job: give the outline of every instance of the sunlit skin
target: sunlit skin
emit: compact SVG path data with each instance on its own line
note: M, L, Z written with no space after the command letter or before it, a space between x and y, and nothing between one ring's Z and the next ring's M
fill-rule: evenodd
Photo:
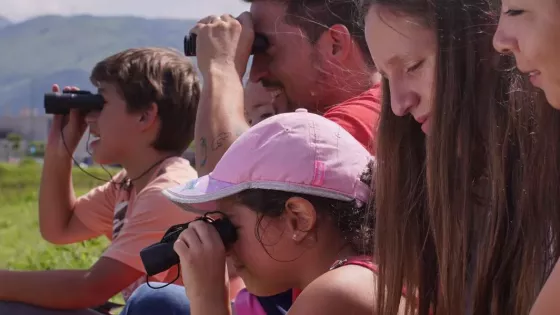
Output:
M555 0L503 0L499 24L493 40L495 49L503 53L509 53L514 55L519 70L530 76L530 80L533 85L543 90L549 103L556 109L560 109L560 4Z
M431 122L430 118L433 105L433 88L435 77L435 69L437 49L436 34L434 30L427 27L415 19L401 14L397 15L386 8L374 5L370 9L365 19L365 29L366 39L373 59L383 77L388 80L391 93L391 107L394 114L398 116L412 115L419 124L424 133L429 133Z

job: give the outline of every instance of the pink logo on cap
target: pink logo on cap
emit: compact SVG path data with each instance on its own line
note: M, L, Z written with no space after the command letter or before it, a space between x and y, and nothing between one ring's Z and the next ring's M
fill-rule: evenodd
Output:
M319 161L315 161L315 165L314 176L312 181L312 185L316 186L320 186L323 185L324 181L325 171L325 165L323 162Z

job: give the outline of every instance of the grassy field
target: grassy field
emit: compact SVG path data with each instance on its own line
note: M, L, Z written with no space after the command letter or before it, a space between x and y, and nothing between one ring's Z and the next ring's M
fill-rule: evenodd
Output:
M53 245L43 240L40 235L38 223L38 196L41 171L41 166L33 162L25 162L19 165L0 164L0 269L25 270L78 269L88 268L96 261L109 243L107 239L103 237L75 244L64 246ZM73 171L74 187L77 195L83 194L93 187L103 183L86 174L76 167ZM108 178L108 174L100 168L87 168L88 172L100 178ZM116 301L121 300L117 296Z
M65 246L57 246L50 244L42 239L39 232L38 219L38 196L41 171L41 165L30 162L19 165L0 164L0 268L5 269L30 270L44 270L66 268L74 269L81 268L88 268L99 256L109 243L104 237L76 244ZM102 183L76 168L73 172L74 185L77 195L81 194ZM100 178L109 177L102 169L90 168L86 170Z

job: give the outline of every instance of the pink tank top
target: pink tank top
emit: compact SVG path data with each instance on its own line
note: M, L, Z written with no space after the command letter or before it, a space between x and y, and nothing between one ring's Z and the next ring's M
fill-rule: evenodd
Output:
M234 306L236 315L267 315L257 298L245 289L242 289L235 298ZM347 265L357 265L371 270L377 274L377 266L373 264L372 257L368 256L357 256L348 259L338 260L331 266L329 270L332 270ZM293 293L292 301L295 301L297 297L301 294L302 290L294 288Z

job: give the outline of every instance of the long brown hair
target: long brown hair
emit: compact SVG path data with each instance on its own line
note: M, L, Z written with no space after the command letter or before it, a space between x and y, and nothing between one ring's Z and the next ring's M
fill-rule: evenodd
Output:
M438 52L431 135L425 138L416 122L410 117L397 117L391 112L389 82L383 81L383 107L379 126L377 151L375 257L379 265L377 314L396 314L404 286L408 310L420 314L428 314L431 307L434 314L527 314L541 285L558 253L555 236L559 214L551 214L551 209L558 209L560 192L558 148L560 132L552 132L559 114L536 104L538 98L526 88L527 84L512 69L514 64L512 58L497 55L492 46L492 38L497 22L498 1L490 0L366 0L362 2L365 13L371 5L377 5L422 21L437 32Z

